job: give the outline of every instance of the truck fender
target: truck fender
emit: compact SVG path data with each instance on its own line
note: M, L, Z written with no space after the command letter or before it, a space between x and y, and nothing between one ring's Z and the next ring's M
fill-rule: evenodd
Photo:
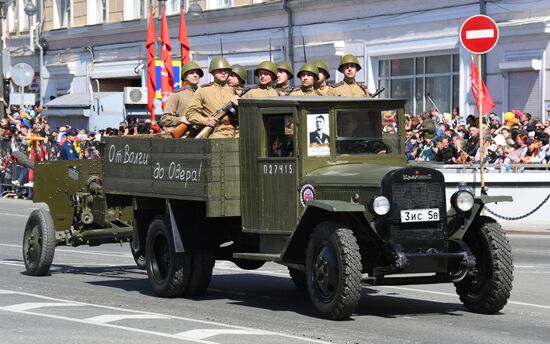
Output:
M171 228L173 236L174 243L175 249L177 253L181 253L185 252L185 251L182 239L175 219L169 199L167 199L166 202L166 207L168 211L171 224Z
M462 240L463 237L476 221L475 220L480 216L483 209L486 204L502 202L512 202L513 200L512 196L497 196L482 195L474 197L474 205L471 211L465 217L464 225L454 232L450 238L454 240ZM459 226L453 222L460 218L456 216L456 211L452 207L448 214L448 218L450 219L449 224L450 227Z
M335 200L310 200L307 204L301 217L299 223L289 239L288 243L283 252L282 257L282 262L298 264L303 264L305 257L305 253L309 236L314 227L320 222L333 220L339 216L348 216L352 217L358 221L363 222L368 226L368 222L363 214L366 210L364 205Z

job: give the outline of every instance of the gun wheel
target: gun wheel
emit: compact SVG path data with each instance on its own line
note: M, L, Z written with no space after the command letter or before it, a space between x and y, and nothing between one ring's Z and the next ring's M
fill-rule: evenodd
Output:
M499 224L489 217L481 217L478 221L478 225L467 233L464 240L476 258L476 266L471 274L465 277L462 281L455 283L457 293L466 308L473 312L485 314L493 314L499 312L507 302L512 288L513 274L513 264L510 244Z
M333 222L324 222L316 226L309 240L306 255L306 276L308 293L313 304L324 317L335 320L340 320L349 318L356 308L360 298L362 265L357 241L352 231Z
M189 282L191 269L191 257L188 252L182 253L177 253L173 241L170 222L166 216L161 216L152 221L149 228L146 241L146 265L149 282L155 294L162 297L178 297L184 295L187 290Z
M48 274L54 255L56 242L55 239L55 230L52 218L48 210L41 209L35 209L30 215L25 227L23 242L23 258L26 270L29 275L36 276L43 276Z
M130 241L130 247L131 253L138 268L142 270L145 270L147 265L146 264L146 258L145 253L141 248L137 248L135 247L135 243L134 241Z

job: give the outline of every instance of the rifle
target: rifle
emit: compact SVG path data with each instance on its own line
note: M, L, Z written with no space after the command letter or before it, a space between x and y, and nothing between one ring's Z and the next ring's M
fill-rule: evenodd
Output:
M180 138L186 133L189 128L189 126L188 125L184 123L180 123L179 125L174 128L171 132L172 139L173 138Z
M237 111L238 111L235 107L232 102L229 102L223 107L212 114L211 117L215 117L218 122L226 116L226 115L232 118L237 119ZM214 127L210 126L206 126L194 137L198 139L207 138L213 133ZM250 91L250 88L245 88L239 97L241 97L249 91Z
M385 90L385 87L382 87L376 91L375 92L375 93L370 96L373 98L377 97L380 94Z

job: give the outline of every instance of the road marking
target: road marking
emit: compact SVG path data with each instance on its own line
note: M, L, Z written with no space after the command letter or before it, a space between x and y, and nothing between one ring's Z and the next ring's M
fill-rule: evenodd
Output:
M441 292L432 291L419 289L402 287L392 286L380 286L380 287L393 289L407 291L418 292L427 293L446 296L452 296L456 298L458 297L456 294ZM512 304L532 307L544 309L550 309L550 306L534 304L530 303L526 303L508 300L508 304Z
M220 335L271 335L271 333L267 333L262 331L246 330L238 329L195 329L183 332L176 334L176 335L181 336L185 336L186 338L205 339L213 336Z
M14 312L24 312L35 309L46 307L78 307L85 306L80 304L70 303L48 302L46 303L24 303L18 304L2 307L0 309L7 311Z
M0 215L10 216L21 217L27 218L30 216L28 215L16 214L8 213L4 213L0 212Z
M494 30L492 29L483 29L481 30L467 30L466 33L466 39L474 39L493 38L494 36Z
M196 319L186 317L166 315L158 313L135 310L89 303L81 302L76 302L68 300L50 297L37 294L0 289L0 293L5 293L21 295L61 303L81 305L86 306L120 312L126 312L136 314L163 316L172 319L186 321L194 323L203 324L225 328L243 330L253 332L262 332L269 335L307 342L311 343L328 344L332 343L320 340L282 333L267 331L263 331L248 327L232 325L212 321ZM35 313L26 311L16 311L18 313L46 317L93 325L120 329L147 334L155 335L169 338L182 339L198 343L213 344L219 344L219 343L186 337L177 335L158 332L105 323L100 323L48 314ZM2 307L0 310L4 310Z
M103 324L117 321L121 320L132 319L170 319L171 317L163 315L149 314L107 314L103 315L92 317L84 319L84 320L96 323L103 323Z
M5 290L0 290L0 295L4 295L2 294L6 295L9 294L13 294L13 292Z
M86 255L91 255L104 256L122 258L129 258L133 259L132 255L129 253L106 252L95 251L77 250L58 248L56 248L55 252L73 253L77 254ZM22 245L14 244L10 244L0 243L0 246L7 247L18 248L22 248Z

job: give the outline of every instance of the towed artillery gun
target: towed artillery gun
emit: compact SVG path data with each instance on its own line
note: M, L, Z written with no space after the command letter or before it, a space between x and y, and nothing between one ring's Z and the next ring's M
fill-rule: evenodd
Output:
M454 283L457 293L467 309L481 313L496 313L504 307L512 290L513 269L510 245L500 225L494 220L481 214L484 204L512 200L509 196L474 196L468 189L460 188L447 199L443 174L436 170L419 166L407 166L404 153L404 100L339 98L333 97L285 97L240 100L240 139L178 139L153 137L106 137L101 160L55 161L36 164L35 201L47 203L49 210L34 210L25 227L23 253L27 273L34 275L47 275L57 245L97 245L110 242L130 241L137 264L147 269L148 279L155 294L162 297L198 296L207 292L215 260L230 260L243 269L258 269L268 260L285 265L296 286L307 290L312 303L322 316L331 319L347 319L358 306L362 284L383 285Z

